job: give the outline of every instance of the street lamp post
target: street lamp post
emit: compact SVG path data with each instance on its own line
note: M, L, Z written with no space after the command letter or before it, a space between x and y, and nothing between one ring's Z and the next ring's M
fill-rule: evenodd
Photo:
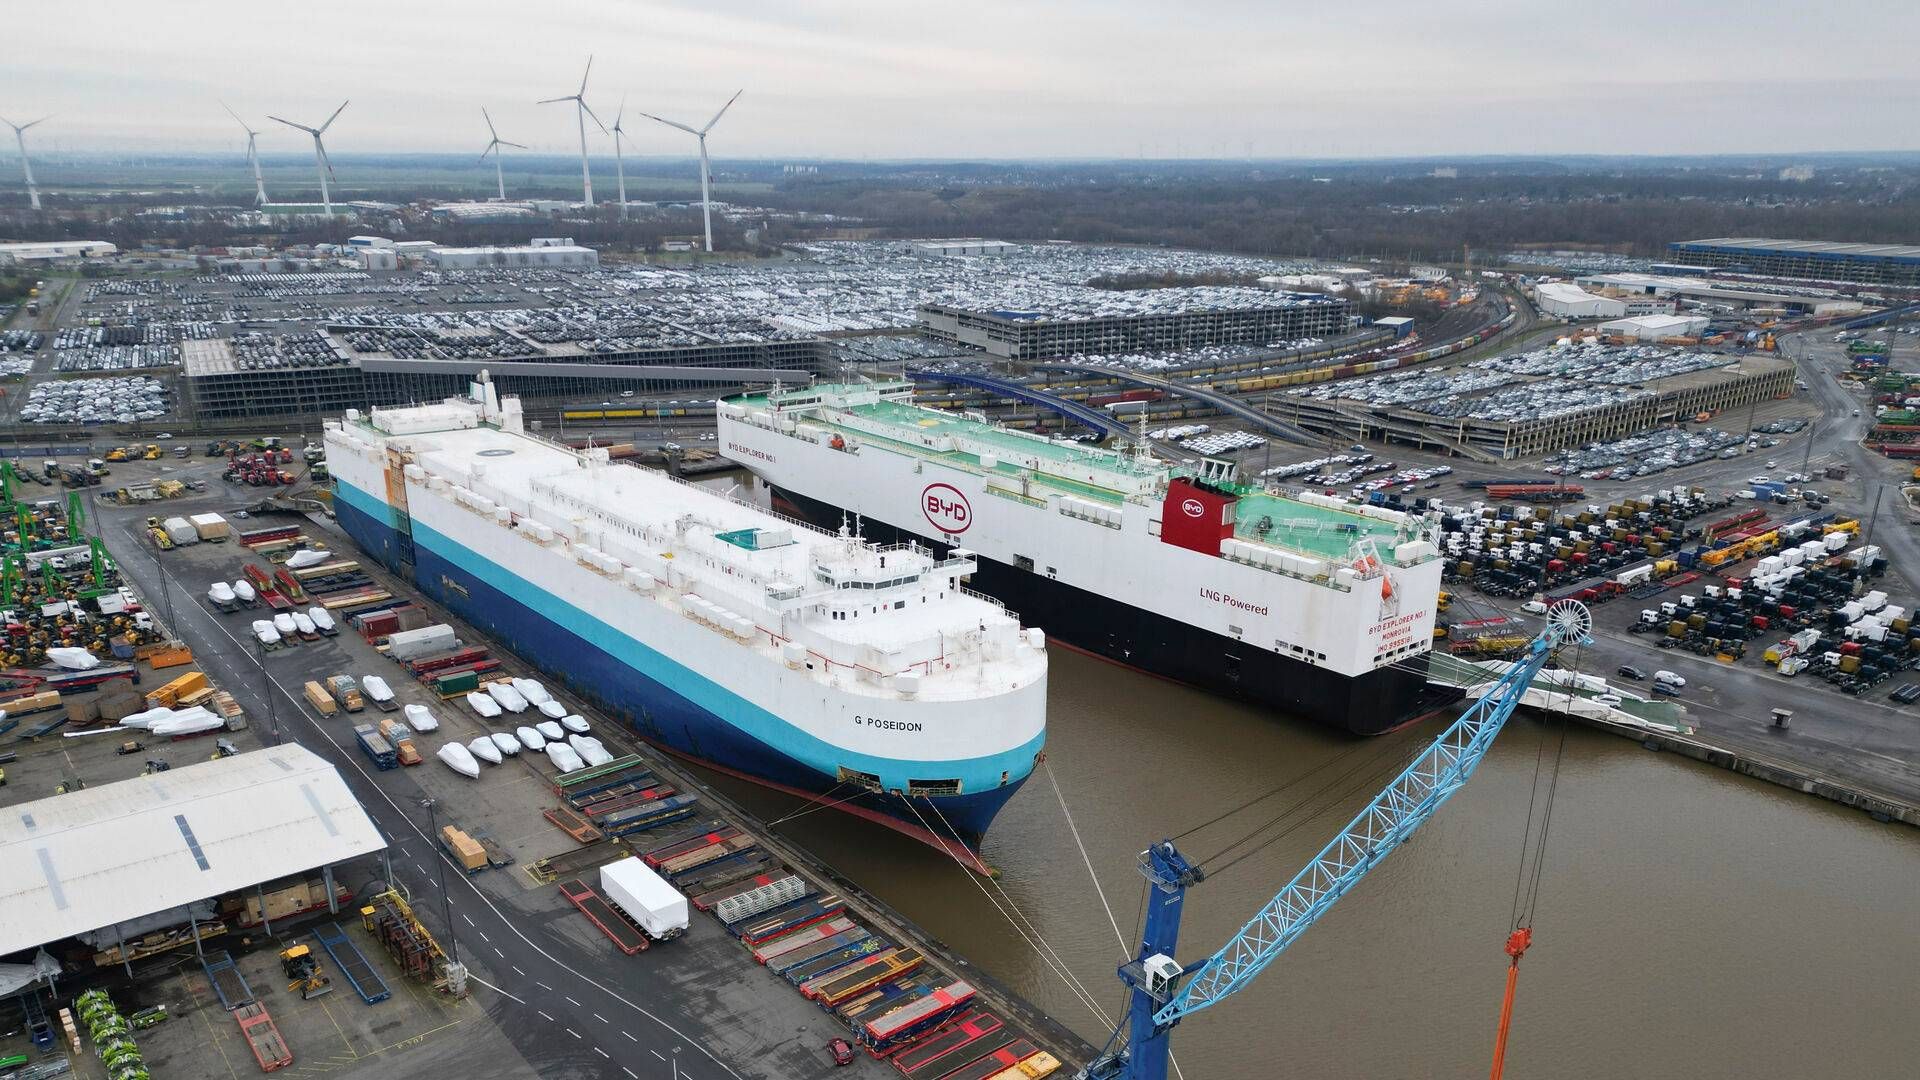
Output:
M445 860L441 857L436 857L438 885L443 901L443 913L447 928L450 975L453 968L459 968L464 975L464 967L459 963L457 945L450 903L450 895L447 890L444 870ZM428 810L430 819L429 842L439 844L436 810L437 800L429 797L421 799L421 805Z

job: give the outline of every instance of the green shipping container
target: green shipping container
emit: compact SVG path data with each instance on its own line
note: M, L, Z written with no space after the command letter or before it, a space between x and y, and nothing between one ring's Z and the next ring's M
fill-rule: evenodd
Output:
M435 691L442 696L474 691L478 689L479 682L478 673L471 671L454 673L436 678L434 683Z

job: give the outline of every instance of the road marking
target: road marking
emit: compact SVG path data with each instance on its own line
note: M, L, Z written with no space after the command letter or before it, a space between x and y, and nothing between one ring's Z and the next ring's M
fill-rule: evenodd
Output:
M630 1068L622 1067L622 1071L626 1073L629 1077L633 1077L634 1080L638 1080L638 1074L634 1073Z
M472 980L523 1005L528 1002L507 991L490 983L469 971L467 977Z
M484 941L490 943L490 939L484 930L479 931L479 932Z
M467 922L469 926L477 928L471 917L463 913L462 918Z
M595 1052L601 1055L602 1057L610 1060L610 1055L605 1051L598 1047L594 1047Z
M566 995L565 999L568 1003L577 1007L581 1005L580 1002Z
M631 1041L633 1041L637 1043L637 1039L628 1032L623 1030L621 1034L626 1037Z
M544 1019L550 1022L554 1022L556 1018L546 1013L542 1010L537 1010L538 1014Z
M265 665L252 647L242 643L226 625L214 619L196 604L184 610L192 610L200 620L216 629L243 655L252 661L291 706L287 715L299 717L359 776L367 791L379 796L424 843L430 840L410 815L406 814L388 791L373 779L361 764L361 756L334 739L327 728L302 705L304 697L289 690ZM577 978L677 1036L684 1037L681 1032L664 1018L588 975L572 972ZM561 962L514 926L493 902L462 874L458 880L505 925L530 948L558 966ZM165 566L155 564L161 579L161 592L178 589L190 597L193 593ZM704 1046L698 1046L699 1051L729 1076L738 1079L739 1075ZM133 525L130 520L121 526L123 538L137 550L141 544L132 531ZM284 741L285 728L276 728L276 742Z
M582 1037L579 1033L570 1028L565 1028L567 1033L577 1039L581 1039Z
M657 1059L664 1061L667 1059L658 1050L649 1050Z
M402 844L399 849L403 856L410 857L410 851Z
M596 1020L602 1023L607 1023L606 1018L597 1014L592 1014Z
M511 966L510 964L512 970L518 975L525 977L525 973L520 969L516 966Z
M551 992L553 988L543 982L536 981L536 985L542 989Z
M416 860L414 864L418 872L424 877L426 876L425 873L424 868L419 865Z
M494 947L493 951L495 951L497 957L504 960L504 955L498 947Z

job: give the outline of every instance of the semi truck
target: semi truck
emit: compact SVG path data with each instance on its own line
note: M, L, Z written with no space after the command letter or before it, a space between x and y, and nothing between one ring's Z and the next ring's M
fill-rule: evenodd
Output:
M631 856L602 866L600 870L600 890L604 897L625 914L654 940L666 940L683 934L688 926L688 905L685 897L637 857Z
M375 765L377 769L388 770L396 768L398 764L396 751L371 725L359 724L354 727L355 737L362 750Z

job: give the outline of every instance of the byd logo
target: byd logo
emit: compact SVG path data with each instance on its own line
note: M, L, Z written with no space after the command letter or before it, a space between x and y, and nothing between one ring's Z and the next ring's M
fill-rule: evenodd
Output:
M1202 517L1205 511L1204 505L1197 499L1188 498L1183 501L1182 510L1188 516L1196 519Z
M948 484L936 483L923 489L922 502L923 514L934 528L946 534L957 534L965 532L971 525L971 509L968 501L962 492Z

